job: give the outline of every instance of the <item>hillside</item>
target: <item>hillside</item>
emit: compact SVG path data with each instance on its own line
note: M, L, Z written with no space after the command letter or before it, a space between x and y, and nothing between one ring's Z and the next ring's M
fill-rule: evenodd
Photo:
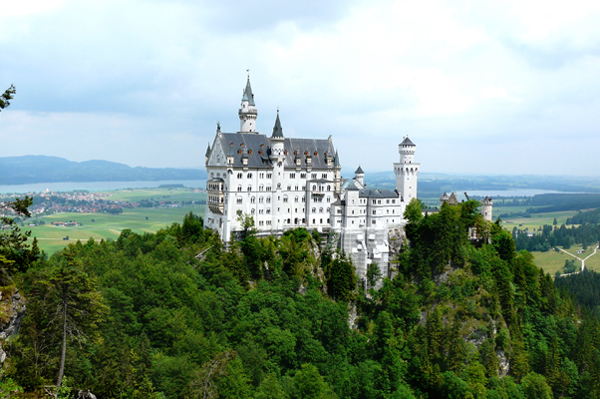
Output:
M45 156L21 156L17 157L0 157L0 185L10 185L36 183L61 182L127 181L185 180L196 180L206 178L206 172L202 170L189 169L130 167L126 165L109 161L95 160L80 162L74 162L62 158Z
M139 235L125 230L115 242L71 244L68 249L34 265L18 278L28 304L20 335L12 349L8 375L31 393L56 380L62 335L54 316L62 282L67 281L82 294L73 297L73 307L90 309L86 321L74 318L84 336L69 336L65 372L69 386L91 390L99 397L164 398L440 398L588 398L600 395L599 372L600 324L598 319L579 310L570 297L555 288L551 278L534 265L530 253L517 253L511 235L496 224L484 223L473 200L457 206L444 206L439 214L423 217L411 207L406 234L411 243L402 247L395 278L379 280L376 267L369 270L369 282L356 282L350 261L321 240L328 239L302 229L290 231L280 238L256 238L249 229L244 239L225 249L215 234L203 228L201 219L189 214L182 223L156 233ZM477 229L480 240L469 240L469 227ZM368 289L379 282L380 290Z

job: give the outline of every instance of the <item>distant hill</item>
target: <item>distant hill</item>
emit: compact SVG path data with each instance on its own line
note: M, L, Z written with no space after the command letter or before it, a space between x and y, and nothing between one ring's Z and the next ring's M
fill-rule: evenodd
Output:
M63 158L47 156L19 156L17 157L0 157L0 185L26 184L35 183L60 182L85 182L108 181L146 181L169 180L197 180L206 178L206 171L197 169L131 167L120 163L98 160L79 162L70 161Z

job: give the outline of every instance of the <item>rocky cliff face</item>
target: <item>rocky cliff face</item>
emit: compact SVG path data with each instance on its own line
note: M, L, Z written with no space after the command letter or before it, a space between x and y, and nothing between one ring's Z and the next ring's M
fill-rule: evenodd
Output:
M18 290L18 289L13 286L0 288L0 363L3 363L6 359L7 355L3 348L3 344L11 337L17 334L18 332L25 314L26 307L25 302Z

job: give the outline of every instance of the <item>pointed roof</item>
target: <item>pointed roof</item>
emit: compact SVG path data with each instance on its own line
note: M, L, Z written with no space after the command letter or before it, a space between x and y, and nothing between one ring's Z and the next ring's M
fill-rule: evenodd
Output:
M334 159L334 166L336 167L340 167L341 165L339 159L338 151L336 149L336 153Z
M360 164L359 166L355 172L355 174L364 174L364 172L361 167Z
M248 101L250 106L255 106L254 97L251 87L249 77L248 75L247 83L243 94L242 101Z
M208 144L208 145L205 156L208 157L210 156L211 151L210 144Z
M279 110L277 110L277 115L274 127L273 129L272 138L279 138L283 139L284 138L280 121L279 114Z
M403 141L402 140L401 145L414 146L416 145L410 140L408 136L406 137L405 137Z

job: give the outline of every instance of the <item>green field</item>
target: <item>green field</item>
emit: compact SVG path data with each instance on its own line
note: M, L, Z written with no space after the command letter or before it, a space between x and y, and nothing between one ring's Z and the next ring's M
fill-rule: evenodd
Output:
M23 230L31 230L32 236L38 239L39 247L47 253L51 254L78 240L87 241L90 237L99 240L103 239L108 240L118 238L122 230L129 229L137 233L153 233L176 222L181 223L185 215L190 212L203 216L205 205L198 202L205 201L206 194L187 188L168 189L164 188L156 188L154 189L127 189L108 192L105 198L111 200L138 202L144 199L158 201L184 202L184 206L176 207L142 208L124 208L122 214L114 215L103 213L60 213L27 220ZM50 223L59 221L63 222L70 221L78 222L82 226L54 226ZM29 227L26 224L33 223L39 220L44 220L45 225ZM68 240L64 239L68 236Z
M581 264L581 261L561 251L550 250L546 252L532 252L537 266L541 267L546 273L549 273L554 276L555 272L560 270L562 272L566 259L574 260L577 267L579 268ZM595 246L591 246L581 254L577 254L577 251L582 249L582 245L574 245L566 251L582 259L584 259L593 253ZM600 271L600 250L595 254L585 261L586 268L597 271Z
M577 215L578 211L561 211L559 212L553 212L534 214L529 218L520 217L503 219L502 222L504 228L510 231L516 226L519 229L525 230L526 228L530 231L536 230L545 225L552 225L555 218L557 219L558 226L566 223L567 218ZM494 207L494 220L500 213Z

